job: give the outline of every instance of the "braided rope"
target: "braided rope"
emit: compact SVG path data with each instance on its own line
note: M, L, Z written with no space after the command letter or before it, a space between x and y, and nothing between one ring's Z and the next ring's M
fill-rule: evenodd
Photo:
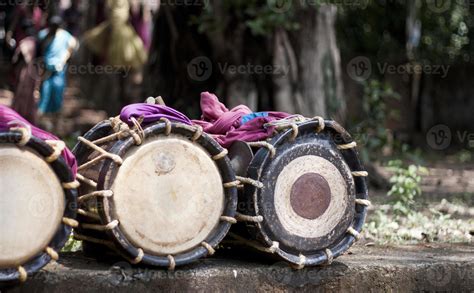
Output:
M165 123L166 130L165 131L165 135L168 136L170 135L172 130L172 126L170 120L166 118L161 118L160 121L164 123Z
M270 153L270 158L274 158L276 155L276 149L273 145L269 143L264 141L259 141L261 142L254 142L246 143L251 147L264 147L268 149Z
M225 216L221 216L220 219L222 221L228 222L232 224L236 224L237 222L237 220L233 217Z
M90 186L94 188L97 188L97 183L94 181L90 179L85 177L82 175L78 173L77 175L76 173L76 178L80 181L85 183Z
M49 255L52 260L57 261L59 259L59 255L53 248L49 247L48 246L45 250L45 252Z
M69 226L73 228L77 228L79 226L79 222L76 220L70 218L64 217L62 219L63 224Z
M22 121L16 120L10 122L6 125L12 126L15 125L18 127L14 127L10 128L10 131L19 132L21 133L21 138L19 142L17 143L19 146L23 146L27 145L30 140L32 136L32 133L31 126Z
M348 233L354 237L356 241L360 240L361 238L361 237L360 233L353 228L354 227L349 227L347 231Z
M326 248L324 252L326 254L327 258L327 263L328 265L332 264L334 257L334 256L331 250L327 248Z
M236 217L235 217L237 221L244 222L248 222L259 223L263 222L264 219L263 216L253 216L245 215L240 213L236 213Z
M228 155L228 151L227 149L223 149L220 153L212 157L213 160L216 161L223 159Z
M143 259L145 254L143 250L144 249L138 248L138 253L137 257L130 261L133 264L139 264Z
M241 184L241 182L237 180L236 181L228 182L229 183L224 183L223 186L225 188L230 188L239 187Z
M44 141L53 149L53 153L49 156L45 158L45 160L47 163L51 163L59 159L63 151L66 147L65 143L61 141L57 141L47 140L48 141Z
M112 190L103 190L101 191L97 191L93 192L83 195L78 198L78 202L81 203L88 200L92 198L100 197L104 197L108 198L113 196L114 194Z
M202 127L198 125L196 125L195 128L195 132L192 138L192 141L195 142L203 135L203 127Z
M208 252L210 256L214 255L215 254L215 250L211 245L206 242L201 242L201 244Z
M83 216L97 220L100 220L100 216L96 213L84 210L85 209L79 209L77 210L78 214L79 214Z
M371 207L371 202L370 200L362 199L356 199L355 202L356 204L369 207L370 205Z
M242 183L251 185L255 187L260 189L264 187L264 184L262 182L249 178L238 176L236 176L236 179Z
M321 116L317 116L312 119L313 121L317 121L318 123L318 127L317 125L316 132L318 133L322 132L325 128L325 122L324 118L320 117Z
M357 143L354 141L355 142L350 142L352 143L338 145L337 148L340 150L346 150L350 149L355 148L357 147Z
M76 180L72 182L68 182L62 183L62 187L65 189L78 189L76 188L80 187L80 183Z
M169 265L168 270L173 271L174 271L176 267L176 263L174 257L172 255L168 255L167 257L169 261Z
M28 278L28 274L24 267L20 266L18 266L17 270L19 274L19 281L23 283L26 282L27 278Z
M369 175L367 171L356 171L352 172L352 175L355 177L368 177L368 175Z
M105 225L90 224L86 224L86 223L81 224L81 228L86 229L100 231L107 231L115 229L119 224L119 222L118 220L114 220L109 223Z

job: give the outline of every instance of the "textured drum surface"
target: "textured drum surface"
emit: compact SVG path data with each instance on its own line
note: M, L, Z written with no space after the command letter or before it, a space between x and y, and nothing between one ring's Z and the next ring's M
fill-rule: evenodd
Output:
M115 208L114 215L120 222L120 228L127 237L134 245L143 249L149 253L161 255L176 254L192 249L206 239L219 223L224 207L224 194L221 176L217 167L214 162L203 148L177 136L159 137L151 140L127 154L111 188L114 192L113 203Z
M275 192L275 201L276 211L279 219L285 229L300 237L314 238L321 237L330 233L340 221L343 217L348 205L347 187L343 178L338 169L326 159L316 156L303 156L297 158L287 165L279 175L276 183Z
M59 227L64 211L64 194L61 184L53 170L42 158L27 150L22 150L15 146L0 146L0 225L1 229L0 248L0 268L10 268L23 264L46 248Z

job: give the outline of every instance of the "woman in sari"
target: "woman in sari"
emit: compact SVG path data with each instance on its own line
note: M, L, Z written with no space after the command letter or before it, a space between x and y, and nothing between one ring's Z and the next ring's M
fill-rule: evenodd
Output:
M16 78L17 82L15 90L15 94L12 105L12 108L31 123L36 124L36 104L34 95L38 84L39 78L35 61L36 51L36 32L34 29L32 20L26 19L22 25L25 36L19 43L15 51L13 58L13 63L17 69L18 74Z
M71 56L77 46L77 41L70 33L60 27L62 23L62 18L58 16L53 16L48 23L48 28L39 32L39 48L44 64L44 80L41 86L41 96L39 104L39 111L40 115L47 114L58 114L62 108L64 91L66 86L66 75L67 63Z

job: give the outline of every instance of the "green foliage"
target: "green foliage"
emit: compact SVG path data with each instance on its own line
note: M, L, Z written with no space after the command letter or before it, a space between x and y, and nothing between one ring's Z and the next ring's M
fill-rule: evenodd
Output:
M358 55L370 56L377 61L398 62L406 60L406 42L407 38L405 25L408 12L407 1L417 1L417 14L416 18L421 24L421 39L415 58L424 64L447 64L473 62L474 43L469 41L474 37L474 21L471 11L472 4L468 1L438 1L450 4L440 12L433 8L433 0L395 0L393 1L368 1L365 9L355 5L339 5L338 36L343 57L347 55L349 59Z
M73 252L80 251L82 248L82 242L80 241L75 240L72 235L70 235L68 240L65 245L61 251L62 252Z
M364 137L363 141L364 143L361 154L364 161L375 160L379 160L382 153L382 149L390 143L391 138L391 134L385 125L387 119L396 115L396 112L390 111L387 107L387 101L391 99L399 99L399 95L393 91L391 87L376 80L370 80L364 83L364 94L362 102L362 110L364 119L353 129L353 133L357 133Z
M207 5L200 15L192 19L192 23L198 25L198 30L202 33L211 33L217 31L224 31L231 26L237 26L242 24L251 30L252 34L259 36L263 36L269 34L276 28L281 28L289 30L294 30L299 28L298 22L294 18L294 5L289 4L287 9L280 10L276 9L280 0L268 0L264 1L252 0L224 0L219 4L223 18L217 18L215 5L211 2Z
M398 160L388 162L388 169L394 174L390 179L392 187L388 194L392 198L391 202L393 206L393 212L398 215L409 215L412 213L416 198L420 196L422 192L420 185L422 179L422 175L426 175L429 171L425 168L419 166L411 165L407 168L404 167L402 162Z

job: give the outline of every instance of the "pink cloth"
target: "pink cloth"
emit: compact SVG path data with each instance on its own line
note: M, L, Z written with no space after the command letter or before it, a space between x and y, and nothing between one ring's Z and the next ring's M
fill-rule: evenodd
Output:
M242 117L253 113L247 106L241 105L229 110L224 104L220 103L218 97L214 94L207 92L201 93L201 107L203 114L200 120L193 120L194 124L202 126L205 132L210 134L224 147L230 147L236 141L254 142L264 140L272 136L275 127L265 127L265 124L277 120L283 119L290 116L290 114L279 112L268 112L268 117L258 117L242 125L241 121Z
M0 105L0 131L7 131L13 126L7 125L11 122L15 121L20 122L31 127L32 135L43 140L59 140L57 137L49 133L34 126L21 116L13 110L5 106ZM65 148L65 150L61 153L64 159L71 169L74 176L75 177L77 173L77 163L75 157L69 149Z

